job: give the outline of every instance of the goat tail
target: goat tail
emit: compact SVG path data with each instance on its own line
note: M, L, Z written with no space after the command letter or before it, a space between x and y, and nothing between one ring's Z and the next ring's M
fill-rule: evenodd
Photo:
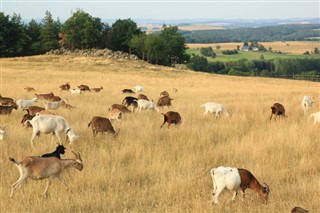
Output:
M88 126L89 128L92 123L91 120L88 124Z
M20 163L20 162L15 160L15 159L10 157L9 160L16 164L17 165L21 164Z

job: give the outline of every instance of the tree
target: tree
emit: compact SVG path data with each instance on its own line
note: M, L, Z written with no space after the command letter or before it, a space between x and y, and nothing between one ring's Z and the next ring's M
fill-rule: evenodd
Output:
M97 48L103 45L103 41L101 40L106 38L106 33L109 31L108 26L102 23L100 18L95 18L85 12L81 10L77 10L65 23L63 30L64 36L64 42L66 47L73 49L77 48L81 49L90 48Z
M213 51L212 47L203 47L201 48L200 49L200 53L205 56L214 58L216 57L216 53Z
M52 17L52 14L48 11L46 11L46 14L43 20L42 21L42 25L40 33L40 36L42 44L42 51L45 52L49 51L53 49L57 49L59 46L58 39L59 41L58 33L59 35L61 25L59 21L54 21Z
M207 70L208 62L206 58L202 56L198 56L196 55L192 57L191 58L188 64L187 63L187 67L191 69L191 70L198 71L202 71L206 72Z
M320 54L319 48L315 47L317 48L314 48L314 54Z
M119 19L112 25L110 34L109 35L111 38L111 45L110 47L112 50L119 51L129 52L130 47L129 47L131 40L135 35L139 35L142 33L140 29L141 28L138 28L136 23L129 18L130 19L125 19L123 20Z
M40 36L41 30L41 24L36 22L34 19L32 19L27 26L26 29L27 36L28 36L30 40L29 41L28 50L27 50L30 55L40 54L43 53L42 48L43 45L42 44Z
M145 33L141 33L143 34L136 35L132 38L129 45L130 51L131 53L131 51L143 60L145 60L145 57L147 53L146 44L147 35Z

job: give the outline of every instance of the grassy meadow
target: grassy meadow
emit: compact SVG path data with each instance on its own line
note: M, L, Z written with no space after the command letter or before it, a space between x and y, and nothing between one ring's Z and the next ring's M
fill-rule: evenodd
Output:
M63 175L69 185L69 191L59 180L54 180L49 189L47 198L42 196L47 180L37 181L30 180L9 199L11 186L19 177L18 169L7 158L12 157L21 161L26 156L43 154L54 150L56 138L52 144L50 135L42 135L34 141L35 147L31 147L30 141L32 130L23 128L20 122L25 111L15 109L10 116L0 116L0 125L7 123L7 138L0 142L1 155L0 212L240 212L289 212L295 206L301 206L312 212L320 212L319 200L320 194L320 133L320 124L314 125L305 118L300 103L304 94L313 97L315 102L309 113L320 111L320 83L269 78L237 77L192 72L187 70L152 65L139 61L114 61L106 59L64 56L36 56L16 58L0 59L0 92L2 96L18 99L32 99L35 93L46 93L51 92L67 100L69 104L76 106L73 110L59 109L54 112L64 117L81 138L72 145L65 143L67 150L63 158L73 158L72 150L81 153L84 165L82 172L72 168ZM107 116L108 108L115 103L121 103L125 95L120 91L125 88L134 89L134 85L142 85L145 89L144 94L156 102L161 91L177 88L179 92L171 94L173 106L169 109L164 107L160 112L146 111L125 114L122 122L114 122L115 128L121 131L116 139L106 133L93 138L91 129L87 125L94 115ZM220 205L211 205L212 182L209 170L220 165L249 169L261 183L266 182L269 186L271 191L268 205L262 204L256 192L250 189L246 190L246 197L243 202L239 193L235 203L231 202L232 192L226 191L219 196ZM233 113L231 118L214 119L213 115L203 116L204 108L199 106L209 101L221 103ZM100 93L88 93L76 95L60 91L59 84L70 82L72 88L84 83L92 87L103 86L104 90ZM160 128L164 117L160 114L169 110L180 112L182 123L179 127ZM278 101L285 106L288 117L281 120L269 120L272 104ZM23 89L28 86L33 87L38 91L28 92ZM38 101L37 106L43 106L44 101Z

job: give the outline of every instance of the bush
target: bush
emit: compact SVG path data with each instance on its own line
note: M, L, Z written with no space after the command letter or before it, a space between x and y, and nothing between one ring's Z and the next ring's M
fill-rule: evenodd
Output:
M242 72L235 69L231 68L229 72L228 71L228 75L241 76L248 76L248 73Z
M203 47L200 49L200 53L205 56L215 58L216 56L216 54L211 47Z
M226 50L222 51L222 54L227 55L239 54L237 53L239 52L235 49L233 50Z

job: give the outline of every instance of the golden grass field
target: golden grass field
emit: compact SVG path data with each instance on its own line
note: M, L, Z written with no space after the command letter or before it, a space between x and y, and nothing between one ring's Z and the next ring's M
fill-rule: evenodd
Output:
M11 157L20 160L27 156L34 156L53 151L57 145L51 142L51 135L42 135L35 140L35 148L31 147L30 141L32 130L22 128L20 121L25 112L15 109L10 116L1 116L0 125L7 123L7 140L0 141L1 157L0 212L240 212L289 212L295 206L300 206L312 212L320 212L319 200L320 194L320 133L320 124L308 123L300 104L303 96L307 95L315 98L315 103L308 114L319 111L320 83L312 82L265 78L243 77L234 77L202 73L153 65L138 61L114 61L106 59L85 58L66 56L36 56L16 58L0 59L0 93L4 96L19 99L32 99L35 93L44 93L51 92L65 99L76 108L71 110L60 109L55 111L57 115L62 115L81 138L71 146L66 142L67 150L63 158L73 158L72 150L80 152L84 163L84 170L69 169L64 175L69 186L69 190L58 180L53 181L47 198L42 196L47 180L38 181L30 180L14 193L13 197L9 198L11 186L19 177L18 169L7 159ZM164 108L160 112L145 111L125 115L121 123L114 122L116 129L121 129L118 137L114 139L111 135L105 134L93 138L91 129L87 126L91 118L96 115L107 116L107 110L113 103L121 103L125 95L120 91L125 88L133 89L135 85L142 85L145 89L144 94L156 102L161 91L177 87L178 93L172 93L172 109ZM270 187L271 191L268 205L262 204L256 192L250 189L246 190L246 197L243 202L239 193L235 203L231 202L232 192L226 191L219 196L220 205L211 205L212 182L209 170L220 165L249 169L261 183L266 182ZM230 119L225 117L215 120L212 115L203 116L204 109L199 106L209 101L223 103L226 108L234 113ZM60 92L59 85L69 81L72 88L84 83L92 87L103 86L104 90L100 93L89 93L78 95L72 95L68 92ZM160 128L164 118L160 113L169 110L178 111L183 119L180 127ZM288 117L281 120L269 120L271 104L279 102L285 106ZM34 87L37 92L28 92L23 89L27 86ZM43 101L38 101L37 106L43 106Z
M285 53L298 54L302 54L306 52L307 51L312 52L310 51L314 51L315 48L320 48L320 42L316 41L287 41L285 42L278 41L274 42L259 42L259 44L262 44L266 49L270 49L268 48L271 47L273 51L280 51ZM221 43L201 44L187 44L188 47L191 48L212 47L214 51L215 50L217 45L219 45L222 47L219 49L223 50L232 49L236 49L238 45L241 47L243 46L243 42L232 42L230 43Z

